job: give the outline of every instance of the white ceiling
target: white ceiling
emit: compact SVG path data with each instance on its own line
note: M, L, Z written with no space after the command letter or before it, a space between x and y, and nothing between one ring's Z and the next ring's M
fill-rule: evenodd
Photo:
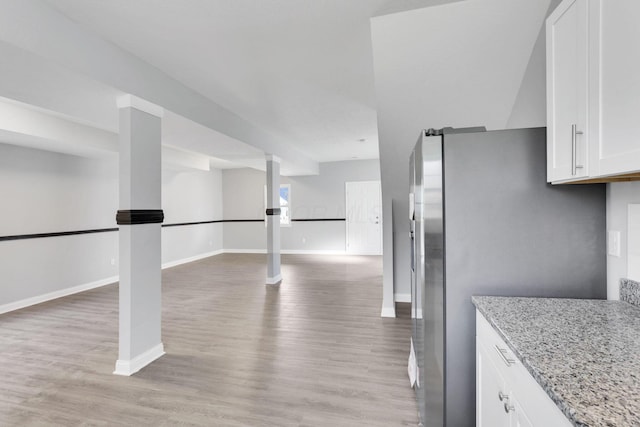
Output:
M64 36L49 43L12 35L7 30L0 40L0 56L12 58L0 71L0 95L56 112L84 124L90 124L106 131L117 132L117 112L113 107L113 98L126 91L128 82L120 78L126 70L118 65L100 76L95 74L95 67L107 67L114 51L106 52L114 45L145 61L147 75L158 70L260 129L265 137L271 138L317 162L379 158L378 133L370 18L412 9L458 2L462 0L84 0L25 0L25 11L36 11L39 5L58 16L61 12L83 30L70 30L64 43ZM271 142L264 146L244 139L242 131L230 137L214 130L218 128L205 119L217 115L192 116L199 124L169 111L163 123L163 144L182 150L215 158L215 167L264 167L264 153ZM89 31L109 43L101 46L89 40L84 46L102 47L109 56L93 55L85 50L86 62L76 62L75 40ZM456 40L475 39L473 31L488 32L479 16L479 23ZM20 89L26 69L33 90ZM184 95L177 104L188 114L189 106ZM156 73L146 89L162 87L152 85L162 81ZM66 30L61 20L51 27L56 32ZM222 115L217 121L223 125L234 117ZM258 133L249 130L248 136L261 141ZM144 84L145 72L138 72L136 78ZM446 66L437 76L447 80ZM110 71L121 73L112 79L106 78ZM65 52L57 47L67 45L68 55L64 63ZM437 26L424 22L435 29L431 37L438 37ZM446 52L447 39L438 38ZM437 87L442 83L424 77ZM59 59L47 53L55 49ZM470 51L470 57L478 59L475 51ZM93 65L94 72L83 75Z
M434 0L268 0L178 0L168 1L146 0L46 0L52 5L85 28L118 45L276 137L286 141L294 141L300 151L319 162L363 158L378 158L375 99L369 20L379 9L395 10L432 4Z

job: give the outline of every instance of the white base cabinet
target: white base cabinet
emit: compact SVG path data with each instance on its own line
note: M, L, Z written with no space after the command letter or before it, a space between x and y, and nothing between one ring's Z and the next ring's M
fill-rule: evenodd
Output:
M640 0L563 0L546 21L547 49L547 182L564 183L607 178L640 179L640 121L637 116L640 108L640 27L637 23L640 19Z
M572 425L560 410L533 378L483 316L477 311L476 321L476 427L527 427L538 426L542 427L551 426L560 427Z

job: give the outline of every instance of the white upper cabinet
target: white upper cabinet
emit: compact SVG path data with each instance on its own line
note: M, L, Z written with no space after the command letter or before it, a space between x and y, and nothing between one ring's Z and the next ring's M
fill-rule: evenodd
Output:
M547 95L548 133L547 137L548 151L547 181L557 181L584 177L588 176L588 169L586 152L591 133L587 132L588 116L588 88L587 83L588 69L587 54L588 26L588 0L563 1L547 20Z
M600 90L599 108L600 114L599 127L599 143L592 152L592 160L596 166L595 173L602 176L640 171L640 0L602 0L597 2L600 7L600 20L593 23L593 30L601 41L599 52Z
M547 147L547 181L559 183L586 180L614 180L640 177L640 71L640 27L637 23L640 19L640 0L563 0L547 20Z

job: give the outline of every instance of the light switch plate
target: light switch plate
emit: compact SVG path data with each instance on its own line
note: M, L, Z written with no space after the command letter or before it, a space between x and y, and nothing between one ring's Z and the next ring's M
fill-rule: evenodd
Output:
M621 248L620 239L620 231L610 230L608 233L608 255L618 257L620 257L620 246Z

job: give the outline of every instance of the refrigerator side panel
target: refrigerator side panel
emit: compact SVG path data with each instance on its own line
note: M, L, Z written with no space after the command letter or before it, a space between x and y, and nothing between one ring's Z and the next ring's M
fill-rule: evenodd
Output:
M442 136L424 137L422 145L422 161L417 163L416 174L421 177L420 186L419 212L415 215L420 218L416 225L416 234L420 240L416 245L419 250L418 256L419 276L418 286L421 290L422 307L423 361L422 374L424 385L424 415L421 419L425 427L442 427L444 423L444 373L445 365L444 342L444 244L443 165Z
M473 426L475 418L475 321L471 295L536 296L545 297L602 298L606 297L605 190L604 185L551 186L546 183L546 136L544 127L447 136L444 141L446 220L446 328L447 361L446 372L446 426Z

